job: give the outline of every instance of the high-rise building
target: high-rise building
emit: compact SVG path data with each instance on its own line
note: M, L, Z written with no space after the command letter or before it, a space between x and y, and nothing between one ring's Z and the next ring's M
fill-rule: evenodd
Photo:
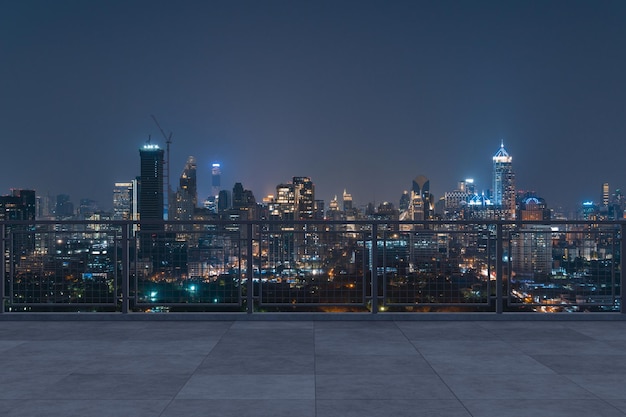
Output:
M515 175L512 168L512 158L505 149L502 141L501 146L493 157L493 195L492 202L501 213L501 218L507 220L515 218L516 193L515 190Z
M344 189L343 196L343 211L346 212L351 212L353 209L353 200L352 195L347 192L348 191Z
M211 183L212 187L211 194L214 198L219 196L219 192L221 188L221 163L213 163L211 173Z
M54 213L57 219L65 219L70 218L74 216L74 207L70 200L70 196L65 194L60 194L56 196L56 201Z
M10 195L0 196L0 220L35 220L36 214L36 198L35 191L33 190L12 189Z
M137 195L137 179L130 182L118 182L114 184L113 195L113 220L137 220L138 216Z
M293 183L296 202L297 219L304 220L313 219L315 208L315 200L314 185L309 177L293 177Z
M531 220L550 220L551 214L543 198L538 197L531 193L527 193L520 201L519 213L519 217L522 221Z
M158 222L164 220L164 178L163 174L164 162L164 150L159 148L157 145L146 144L140 151L140 158L141 162L140 169L139 202L139 209L140 229L142 233L142 237L139 242L143 251L151 245L153 234L164 231L164 224Z
M432 218L434 206L433 196L430 192L430 186L429 179L423 175L419 175L413 180L408 211L403 218L409 220L424 220Z
M10 195L0 196L0 221L20 220L18 221L30 220L34 221L36 217L36 196L34 190L30 190L12 189ZM28 255L34 251L35 247L35 235L32 231L34 230L33 226L27 224L7 225L8 236L12 236L12 247L13 261L17 264L22 256ZM6 260L6 254L2 254L4 255Z
M179 182L179 186L175 198L175 206L173 216L173 220L191 220L193 217L194 211L197 206L197 185L196 174L197 168L195 158L190 156L180 177Z
M414 179L412 183L412 190L416 195L421 196L424 200L430 193L429 187L430 189L429 179L423 175L420 175Z
M88 198L84 198L80 200L79 205L78 213L81 219L86 219L91 216L95 213L99 211L98 205L96 201Z
M217 205L218 213L226 212L224 211L228 210L231 206L231 199L230 194L228 190L220 190L218 196L218 203Z
M399 208L401 212L405 212L409 209L410 201L411 200L409 192L405 190L400 198L399 204Z
M608 183L604 183L602 187L602 199L603 205L606 209L609 205L610 199L610 192L609 185Z

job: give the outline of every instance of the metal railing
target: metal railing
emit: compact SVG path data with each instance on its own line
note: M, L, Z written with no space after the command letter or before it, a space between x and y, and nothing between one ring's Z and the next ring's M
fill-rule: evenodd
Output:
M531 221L436 221L406 222L379 220L343 221L219 221L179 222L75 221L0 221L0 253L5 254L0 273L5 279L1 286L2 313L30 311L110 311L123 312L200 311L236 311L254 313L271 311L384 312L458 311L478 312L531 311L542 312L621 311L621 260L624 254L624 221Z

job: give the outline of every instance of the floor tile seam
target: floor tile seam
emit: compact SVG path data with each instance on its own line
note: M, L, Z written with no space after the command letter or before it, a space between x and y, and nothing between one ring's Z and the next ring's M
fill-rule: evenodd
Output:
M397 321L393 321L394 324L399 331L414 348L418 353L422 359L426 362L428 366L436 376L447 389L451 394L462 406L470 416L474 416L473 415L464 403L462 403L460 399L454 391L443 379L439 373L425 357L418 347L414 345L407 335L399 325Z
M230 323L225 329L219 336L216 341L211 348L207 353L205 357L201 363L209 356L222 341L225 335L232 329L236 322L237 321L230 321Z
M572 383L593 395L597 397L597 399L603 402L608 403L613 407L617 407L610 403L611 400L622 400L626 401L626 393L623 398L603 398L585 388L569 377L570 376L589 375L606 376L606 374L587 374L589 373L581 374L577 374L565 373L560 375L565 377L568 381ZM626 415L626 410L622 412Z
M608 403L609 399L605 399L590 391L574 381L569 378L564 374L555 373L554 375L563 378L568 382L573 384L578 388L584 391L593 398L576 398L577 400L584 401L599 401L604 403ZM542 400L550 401L553 400L570 400L573 398L567 397L557 397L528 398L515 398L515 400L523 401ZM459 400L469 400L467 401L476 400L501 400L501 397L497 397L493 398L464 398ZM458 374L450 374L446 373L441 375L448 376L458 376ZM479 375L483 375L483 374L472 373L467 375L468 376ZM485 375L486 376L499 376L502 374L497 374L495 375ZM541 376L541 374L535 374L532 376ZM453 392L456 397L456 393L450 388ZM546 375L552 375L550 374L543 374ZM570 374L573 375L579 375L577 374ZM611 403L610 405L615 408ZM623 399L626 400L626 397Z

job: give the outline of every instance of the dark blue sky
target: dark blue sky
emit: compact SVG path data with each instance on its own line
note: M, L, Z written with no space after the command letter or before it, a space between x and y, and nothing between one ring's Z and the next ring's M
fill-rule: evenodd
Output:
M113 183L133 179L139 172L139 148L151 134L153 143L165 144L150 115L155 114L165 131L172 131L172 182L174 186L189 154L198 158L200 200L210 192L210 163L220 161L223 166L223 189L241 181L259 200L295 175L312 177L318 198L327 200L347 187L358 205L386 200L395 203L417 174L429 176L435 197L455 188L458 180L474 176L479 189L491 188L491 158L502 141L513 158L518 188L535 190L551 205L573 205L583 199L599 199L602 182L609 182L612 190L626 185L626 1L240 1L21 1L0 2L0 122L2 150L0 194L12 188L33 188L43 194L69 193L74 201L87 197L97 199L104 208L110 207Z

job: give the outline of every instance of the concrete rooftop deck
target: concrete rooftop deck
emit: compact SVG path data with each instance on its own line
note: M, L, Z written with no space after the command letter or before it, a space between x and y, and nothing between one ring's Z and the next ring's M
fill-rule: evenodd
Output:
M0 325L0 415L5 417L54 416L126 416L133 417L238 416L358 417L381 416L519 417L530 416L626 416L626 321L294 321L286 320L258 321L225 320L219 321L101 320L97 321L1 320Z

